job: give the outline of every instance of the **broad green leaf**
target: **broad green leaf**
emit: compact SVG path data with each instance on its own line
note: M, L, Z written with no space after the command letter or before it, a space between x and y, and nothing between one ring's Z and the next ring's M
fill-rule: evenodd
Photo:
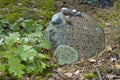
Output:
M10 29L14 31L16 31L20 30L20 26L19 28L20 25L16 22L12 24L10 24Z
M29 27L34 26L34 23L36 23L32 20L25 20L25 21L21 23L23 27Z
M4 57L7 58L7 59L11 57L11 55L9 51L0 51L0 57Z
M49 56L44 54L39 53L37 57L41 59L49 59Z
M9 24L10 23L8 19L2 19L0 22L5 24Z
M21 62L18 58L12 57L8 60L9 67L9 71L12 75L13 72L14 75L19 77L20 79L24 73L23 69L26 67L24 65L19 62Z
M35 68L35 72L38 73L38 72L42 73L43 71L43 67L42 69L41 63L36 63L35 66L36 64Z
M32 63L27 65L25 71L26 69L27 73L31 73L35 71L35 67L36 65Z
M0 18L2 18L4 16L0 14Z
M14 43L15 42L18 40L19 40L19 36L20 36L18 32L14 33L13 33L8 36L5 37L5 42L7 45L7 46L11 47Z
M3 72L5 71L5 66L4 65L0 63L0 71Z
M41 62L41 65L43 69L45 69L47 65L43 62Z
M21 59L25 61L26 61L28 57L29 60L33 59L34 55L35 57L37 53L36 50L33 49L32 46L28 46L24 45L23 48L24 49L20 51L22 51L20 54Z
M45 42L41 42L40 44L42 48L49 50L51 47L51 45L49 43Z

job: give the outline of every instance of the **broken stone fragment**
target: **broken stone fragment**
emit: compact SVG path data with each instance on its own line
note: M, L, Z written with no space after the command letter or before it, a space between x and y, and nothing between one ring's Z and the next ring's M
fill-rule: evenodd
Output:
M75 10L74 8L72 11L73 14L76 14L77 12L76 8Z
M73 48L69 46L63 45L59 45L61 46L58 46L54 53L54 55L57 59L58 60L58 64L61 65L70 64L78 60L78 55L77 51Z
M91 58L87 60L91 63L95 63L97 61L95 59Z
M53 15L52 20L51 19L52 24L58 24L62 22L61 13L56 13L58 14Z
M76 14L76 15L81 17L82 15L82 14L79 10Z
M61 11L63 14L72 14L72 11L70 9L66 8L62 8Z

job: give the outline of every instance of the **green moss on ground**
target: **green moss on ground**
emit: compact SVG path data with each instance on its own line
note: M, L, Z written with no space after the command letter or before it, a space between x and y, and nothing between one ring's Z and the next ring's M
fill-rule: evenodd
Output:
M120 25L120 20L119 22L120 14L120 0L117 0L114 6L114 7L111 8L107 10L101 9L101 11L97 12L95 17L98 21L99 19L100 24L104 27L106 27L106 22L108 22L109 24L109 21L111 26L113 26Z
M56 0L0 0L0 14L4 15L3 19L4 18L5 18L9 19L12 23L13 22L20 18L31 19L31 18L37 20L42 19L46 21L50 20L55 11L57 10L54 6L54 4Z

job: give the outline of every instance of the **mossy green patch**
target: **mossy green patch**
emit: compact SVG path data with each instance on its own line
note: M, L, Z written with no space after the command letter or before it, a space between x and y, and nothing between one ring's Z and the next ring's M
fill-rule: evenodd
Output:
M117 11L119 11L120 13L120 0L117 0L116 6L115 6Z
M4 17L2 18L9 19L11 23L12 22L13 22L19 19L19 18L24 17L24 15L19 13L11 13L13 14L8 14L4 15Z
M89 79L90 80L95 78L99 76L98 75L94 73L86 73L84 76L85 79Z
M38 18L42 16L42 17L45 21L45 22L50 20L52 16L56 10L56 7L55 9L54 4L56 0L22 0L24 1L20 0L15 0L17 1L11 0L0 0L0 12L1 12L0 14L4 15L4 18L7 18L11 20L11 22L13 22L18 19L22 17L23 18L28 19L32 19L30 18L37 20L42 18Z
M54 2L57 0L42 0L44 1L40 0L36 0L36 1L38 4L36 5L40 8L39 9L41 8L43 12L42 13L43 16L47 16L46 17L47 20L51 19L51 17L54 13L55 10L56 12L56 8L54 6ZM40 3L41 3L41 4L40 5Z
M98 19L99 20L100 18L100 23L102 27L106 27L106 22L111 22L111 26L120 25L119 19L120 15L120 12L116 10L115 12L110 13L110 12L105 14L98 12L96 15L96 19Z

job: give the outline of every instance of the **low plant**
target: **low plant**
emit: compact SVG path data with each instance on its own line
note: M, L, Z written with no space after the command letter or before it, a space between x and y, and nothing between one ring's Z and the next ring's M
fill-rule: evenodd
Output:
M37 74L41 73L42 74L49 73L45 70L48 69L50 66L49 55L45 54L43 54L41 50L43 49L45 50L49 50L51 47L49 43L44 37L44 33L43 28L44 30L44 23L43 25L40 21L36 21L29 19L25 20L22 18L18 19L16 22L12 23L7 19L3 19L2 17L4 16L0 15L0 72L4 73L5 74L9 74L14 76L18 78L20 78L24 75L22 74Z
M31 40L34 44L37 40L35 39L30 39L33 37L27 38L29 40L25 40L25 38L20 38L20 34L17 32L14 33L8 35L10 36L4 36L4 38L1 38L0 41L0 54L1 52L0 57L0 71L6 73L13 74L13 75L18 77L21 78L23 74L27 73L28 74L32 73L35 74L39 73L43 73L44 69L47 69L45 68L50 67L49 60L49 56L45 54L40 53L36 48L34 48L38 46L34 46L30 44ZM44 48L46 45L45 43ZM46 42L42 43L43 44ZM31 35L33 35L32 33ZM47 48L48 50L48 47Z

